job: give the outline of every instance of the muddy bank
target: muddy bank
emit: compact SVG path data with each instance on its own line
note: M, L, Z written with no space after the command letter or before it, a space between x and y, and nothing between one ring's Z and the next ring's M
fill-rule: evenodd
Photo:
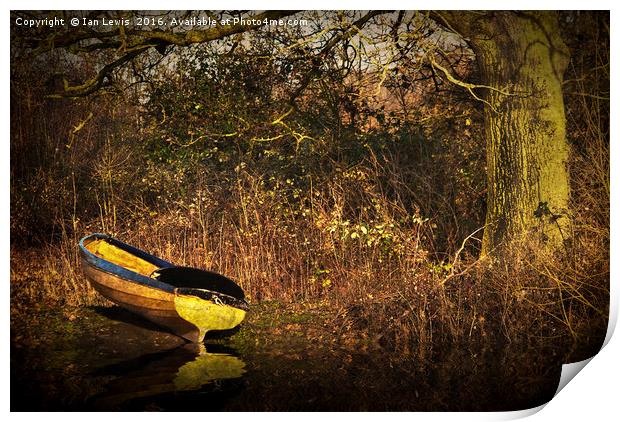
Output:
M237 331L209 336L203 348L192 345L117 307L76 308L63 310L42 309L30 314L11 315L11 410L256 410L510 410L535 406L549 400L557 385L561 367L523 357L517 359L505 350L471 350L464 346L447 347L443 351L424 356L390 353L358 334L342 330L335 313L319 304L301 304L294 307L276 303L265 303L252 308L247 320Z

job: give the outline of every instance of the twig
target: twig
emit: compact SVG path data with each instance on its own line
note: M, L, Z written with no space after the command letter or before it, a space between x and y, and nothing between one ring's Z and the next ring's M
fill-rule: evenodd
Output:
M498 88L487 85L474 84L465 82L460 80L456 78L444 67L438 64L435 60L432 53L427 56L432 67L441 71L451 83L464 88L468 90L471 95L477 100L482 102L486 104L495 112L497 112L496 108L489 102L483 99L476 94L473 90L476 89L486 89L497 92L503 95L510 96L515 96L519 94L509 92Z
M460 248L456 253L453 261L451 265L451 274L439 283L438 287L443 286L449 280L457 276L463 275L472 268L480 262L476 261L457 274L454 273L454 269L458 259L461 253L464 249L466 242L470 239L477 233L485 228L488 225L484 225L473 232L464 239Z

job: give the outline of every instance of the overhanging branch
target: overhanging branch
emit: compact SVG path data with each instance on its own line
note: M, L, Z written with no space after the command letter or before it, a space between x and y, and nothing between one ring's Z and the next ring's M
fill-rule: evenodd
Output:
M433 69L437 69L441 71L449 81L455 85L465 88L475 99L482 102L487 105L495 112L498 112L493 105L489 102L478 96L474 91L474 89L485 89L497 92L503 95L509 96L513 96L518 95L492 86L468 83L460 80L456 78L444 67L437 63L433 56L432 51L428 55L429 62L430 62Z
M64 93L49 95L48 98L77 97L83 97L91 94L101 88L105 79L113 70L132 60L139 55L150 48L150 46L146 46L140 49L136 49L124 55L115 61L105 66L98 72L96 76L92 78L80 85L70 86L66 80L64 82Z
M136 30L121 26L113 30L100 32L87 28L59 33L55 32L47 37L41 37L25 39L25 45L31 49L29 56L41 54L55 49L64 48L75 53L115 49L124 55L106 65L92 78L80 85L70 86L65 82L64 92L48 96L52 98L86 96L98 90L112 71L122 66L153 47L161 52L169 45L185 46L213 41L237 34L250 31L262 26L265 21L280 19L297 13L297 11L267 11L253 16L245 17L246 22L233 25L223 25L219 24L206 30L189 30L185 32L175 32L158 29L148 30ZM85 44L89 39L93 42Z

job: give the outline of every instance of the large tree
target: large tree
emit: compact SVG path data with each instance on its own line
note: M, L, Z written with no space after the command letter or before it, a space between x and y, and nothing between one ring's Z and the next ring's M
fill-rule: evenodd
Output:
M485 103L484 121L487 162L487 207L486 226L483 242L483 254L491 251L506 240L536 234L552 249L558 249L569 235L569 182L567 164L569 150L565 130L565 115L562 91L563 75L569 60L569 51L560 36L557 12L443 12L435 14L437 20L464 37L475 53L480 74L481 83L477 89Z
M560 36L557 12L460 12L431 12L428 16L449 31L460 35L475 53L479 79L477 83L463 81L454 75L454 70L430 57L433 70L450 81L465 88L477 99L484 103L484 127L487 162L487 212L483 244L483 255L512 240L535 235L553 250L561 247L569 232L569 183L566 164L569 150L565 135L565 121L562 87L563 74L568 62L568 51ZM244 16L257 24L229 25L186 30L127 28L121 26L106 30L94 29L84 26L62 30L43 30L21 34L20 40L35 56L61 47L77 53L115 51L114 57L89 80L75 84L66 83L59 96L82 96L91 94L106 85L114 71L150 51L165 53L168 46L187 46L221 39L261 27L264 19L278 19L296 14L291 11L273 11ZM295 94L299 95L320 69L321 59L340 43L345 43L374 18L386 12L375 11L361 14L358 19L334 31L325 43L315 50L308 49L304 59L311 63ZM92 12L94 18L102 12ZM310 44L298 43L305 48ZM403 18L398 14L397 23ZM213 18L221 20L221 14Z

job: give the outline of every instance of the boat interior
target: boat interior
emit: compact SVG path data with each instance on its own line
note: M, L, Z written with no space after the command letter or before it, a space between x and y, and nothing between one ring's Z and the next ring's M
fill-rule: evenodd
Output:
M106 239L97 239L85 245L85 248L98 257L127 269L146 276L151 276L151 274L159 268L157 266L125 250L106 241Z
M158 280L171 285L178 287L205 289L221 293L240 299L244 299L244 291L235 282L220 274L216 273L189 267L172 267L168 268L162 268L156 271L155 275Z
M160 268L152 263L133 254L103 239L97 239L85 245L85 248L95 255L107 261L142 275L155 278L160 281L179 288L190 288L205 289L225 294L240 299L244 299L244 292L236 283L224 276L216 273L189 267L181 267L177 266L168 268Z

